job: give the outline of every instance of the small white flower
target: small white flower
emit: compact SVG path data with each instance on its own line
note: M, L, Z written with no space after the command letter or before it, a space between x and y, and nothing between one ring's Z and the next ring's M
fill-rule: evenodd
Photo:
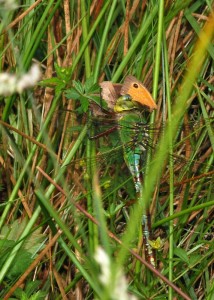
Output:
M30 77L29 74L24 74L17 83L17 88L16 86L17 92L21 94L25 89L32 86L32 82Z
M41 75L41 73L38 65L34 63L28 73L23 74L22 76L18 76L14 74L4 73L0 73L0 95L7 96L11 95L16 92L21 93L25 90L25 89L34 87L40 79Z
M17 87L17 91L18 93L22 93L25 89L33 87L39 80L41 76L41 73L38 65L36 64L34 64L29 71L29 72L21 76L22 77L18 80Z
M18 7L16 1L14 0L0 0L0 7L2 7L2 9L9 10L13 10L17 8Z
M39 67L38 64L36 64L36 63L32 65L30 71L29 70L29 75L32 76L32 80L35 82L38 82L40 80L41 76L41 72Z
M0 95L8 96L16 91L17 79L15 75L7 73L0 73Z
M100 247L99 246L96 250L95 255L95 259L99 265L101 270L101 275L100 273L99 279L100 281L107 290L110 291L111 297L112 300L116 300L120 299L127 300L136 300L138 299L134 296L129 294L127 290L128 287L125 276L123 275L121 271L117 271L117 273L116 274L112 274L113 270L110 259L106 252Z
M129 294L127 290L128 288L127 282L125 277L120 270L117 274L116 279L116 284L114 290L114 295L113 299L133 300L137 300L137 298L133 295Z
M111 265L109 257L106 253L103 248L99 247L97 247L95 254L95 259L100 266L101 270L101 273L99 277L100 280L104 285L108 285L110 281L111 274L110 265Z

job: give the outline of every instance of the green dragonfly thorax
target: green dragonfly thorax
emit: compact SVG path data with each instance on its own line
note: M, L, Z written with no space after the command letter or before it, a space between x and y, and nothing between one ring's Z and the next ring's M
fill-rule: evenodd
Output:
M127 111L139 109L140 111L140 106L137 102L133 101L131 96L128 94L122 96L117 99L114 108L114 112L117 113L122 113Z

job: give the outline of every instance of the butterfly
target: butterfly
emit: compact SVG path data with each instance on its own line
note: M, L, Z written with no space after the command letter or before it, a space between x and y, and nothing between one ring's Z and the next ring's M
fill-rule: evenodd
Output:
M123 84L114 83L110 81L104 81L99 84L101 88L101 98L106 102L109 112L114 112L118 113L127 110L136 109L140 109L140 110L144 109L150 112L158 108L151 94L141 82L132 75L128 75L125 79ZM97 109L91 108L96 117L103 114Z

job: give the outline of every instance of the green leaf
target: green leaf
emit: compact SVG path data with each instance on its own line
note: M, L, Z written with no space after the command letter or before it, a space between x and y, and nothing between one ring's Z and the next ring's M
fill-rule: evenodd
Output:
M94 84L86 91L90 94L94 94L95 93L99 95L100 95L100 88L98 84L96 83Z
M108 110L108 107L106 102L102 100L99 96L98 96L91 95L87 97L91 100L91 101L96 103L97 105L103 109Z
M31 253L22 248L18 253L16 256L15 262L11 267L8 273L7 274L7 278L11 279L15 277L19 276L25 272L25 271L29 266L33 260L32 255ZM16 242L9 240L0 240L0 247L1 251L0 252L1 253L0 260L0 268L3 266L5 262L8 258L13 247L15 247L16 243Z
M64 88L65 90L66 85L66 81L56 77L52 77L54 78L49 78L39 82L39 85L42 86L46 87L55 88L55 90L56 94L60 93Z
M57 77L66 82L66 84L69 79L69 73L70 75L69 69L71 68L66 68L58 66L58 64L54 63L56 64L54 64L57 75Z
M66 84L64 83L60 83L62 84L57 85L55 89L56 94L61 93L61 91L65 89Z
M188 264L189 264L189 259L187 253L184 249L180 248L175 248L174 250L174 254L180 258L180 259Z
M3 226L0 236L0 238L8 238L6 239L11 240L15 241L18 240L27 224L27 219L25 219L21 222L17 219L12 224Z
M11 298L14 299L21 299L23 291L23 288L22 290L19 286L14 292L14 296L17 298Z
M0 265L2 260L3 262L5 259L3 258L6 258L8 252L12 250L11 249L15 246L15 242L10 240L4 239L0 239Z
M36 293L36 292L39 288L41 284L41 281L39 280L34 280L36 281L31 281L27 282L27 284L25 288L25 291L29 298L32 294Z
M83 112L87 112L89 105L89 101L87 97L82 96L81 98L80 96L80 101Z
M84 88L81 83L82 82L73 80L73 85L75 89L80 93L78 94L84 94Z
M34 294L29 298L27 299L32 300L41 300L45 299L45 298L47 294L46 292L39 291Z
M31 299L43 300L45 297L47 293L39 290L41 283L41 281L39 280L34 280L36 281L26 282L24 290L20 288L17 288L15 292L14 291L14 296L17 297L12 299L24 299L33 300Z
M56 77L52 77L52 78L45 79L39 82L40 87L41 86L48 87L54 87L58 85L62 85L63 84L62 80Z
M21 295L20 300L28 300L29 299L25 292L22 292Z
M45 237L42 233L41 235L41 229L39 228L32 232L32 233L26 240L26 241L23 245L24 248L29 252L34 255L34 254L38 252L38 250L41 250L42 246L44 242Z
M18 240L21 235L27 224L27 219L22 220L21 222L17 219L11 225L7 225L3 226L0 236L0 238L4 241L12 241L16 242ZM45 238L43 234L41 234L41 229L39 228L32 232L32 233L26 240L24 244L23 243L23 248L24 248L33 254L40 248Z
M79 99L80 95L76 89L72 87L73 88L69 88L71 89L66 90L65 94L66 98L75 100Z
M193 266L196 265L197 265L197 263L201 262L201 255L193 254L195 255L191 254L189 260L189 264Z
M21 290L18 294L17 292L16 295L17 299L24 300L43 300L45 297L47 293L40 291L38 291L30 296L28 294ZM13 299L15 298L11 298L9 299Z
M89 93L94 84L93 80L93 76L90 76L86 81L84 86L86 94L87 93Z
M41 249L44 241L44 235L40 233L42 229L38 228L27 237L26 237L25 241L16 256L15 263L11 267L8 273L7 272L7 277L11 279L24 273L34 259L34 255ZM12 250L16 245L19 238L23 232L26 227L28 221L29 220L25 219L20 222L18 219L10 225L5 225L2 229L0 236L0 269L4 264L9 257Z

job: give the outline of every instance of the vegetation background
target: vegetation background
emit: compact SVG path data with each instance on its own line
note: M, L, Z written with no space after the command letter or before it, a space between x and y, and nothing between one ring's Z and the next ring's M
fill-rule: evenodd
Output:
M214 203L213 176L214 143L213 124L213 67L214 49L212 44L214 31L213 0L182 1L93 0L5 1L0 1L0 98L1 102L0 187L0 299L214 299L213 262L213 207ZM121 83L128 74L132 74L142 81L152 93L159 109L147 118L151 129L151 139L159 146L150 148L145 180L144 201L150 205L155 233L159 241L157 254L158 268L152 272L145 266L142 256L142 235L139 228L142 211L142 203L134 203L134 189L131 177L115 147L116 133L93 142L88 139L89 124L91 120L89 109L90 101L100 102L98 82L105 80ZM40 82L32 89L39 76L38 70L33 67L34 62L40 66L42 77ZM168 154L178 156L178 160L167 159ZM163 122L167 124L159 135L158 130ZM89 134L96 134L96 127ZM96 150L99 154L95 161ZM101 123L98 127L102 132Z

